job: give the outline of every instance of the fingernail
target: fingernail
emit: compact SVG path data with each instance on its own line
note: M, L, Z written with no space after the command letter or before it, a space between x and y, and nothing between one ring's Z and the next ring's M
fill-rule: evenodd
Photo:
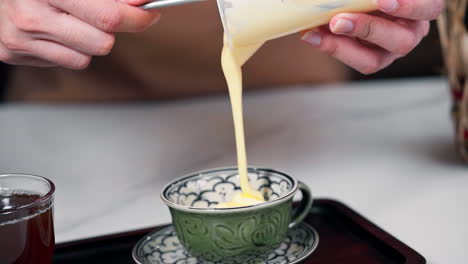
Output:
M353 31L355 26L354 27L354 23L350 20L344 18L340 18L333 24L331 29L333 33L349 33Z
M383 11L391 12L394 11L399 8L399 4L398 0L378 0L378 4L379 8Z
M315 46L319 46L321 43L322 38L320 33L318 31L314 30L310 30L310 31L305 32L301 37L302 40L310 44Z

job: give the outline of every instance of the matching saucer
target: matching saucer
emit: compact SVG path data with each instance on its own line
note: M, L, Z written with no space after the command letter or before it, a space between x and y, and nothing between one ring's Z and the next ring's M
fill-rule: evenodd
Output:
M177 237L173 226L169 226L158 231L152 232L138 242L133 249L133 258L137 264L197 264L201 263L208 264L208 262L201 262L195 257L190 256L181 245ZM318 234L314 228L302 222L296 227L289 230L286 239L282 242L280 246L271 253L267 260L259 262L259 264L290 264L299 262L311 254L317 247L319 239Z

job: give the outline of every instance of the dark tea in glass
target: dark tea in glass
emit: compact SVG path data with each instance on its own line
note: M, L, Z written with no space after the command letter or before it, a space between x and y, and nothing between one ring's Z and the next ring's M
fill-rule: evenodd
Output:
M30 175L16 174L10 174L6 175L0 175L0 264L51 264L55 243L53 223L53 196L55 188L52 182L42 177Z

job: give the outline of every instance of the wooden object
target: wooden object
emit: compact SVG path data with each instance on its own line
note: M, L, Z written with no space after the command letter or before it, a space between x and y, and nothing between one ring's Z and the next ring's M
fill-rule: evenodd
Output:
M446 72L449 82L453 100L452 111L452 115L455 127L455 139L456 147L463 160L468 163L468 83L466 79L468 75L468 42L467 44L468 36L464 21L465 19L466 9L468 0L450 0L446 2L446 7L443 13L439 18L437 22L439 31L441 45L446 68Z

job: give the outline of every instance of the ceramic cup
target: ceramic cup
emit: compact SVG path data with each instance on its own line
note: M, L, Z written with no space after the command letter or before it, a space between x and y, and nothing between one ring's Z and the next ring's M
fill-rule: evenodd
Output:
M224 263L254 263L264 259L285 239L288 229L300 223L308 213L312 204L312 196L308 187L287 174L272 169L260 168L249 168L249 179L251 186L263 193L266 199L265 203L249 206L233 208L216 208L218 203L230 201L235 194L241 191L237 168L221 168L195 173L176 180L168 184L161 193L162 200L170 209L177 236L182 244L190 254L205 262ZM293 210L293 197L299 189L302 193L302 198L298 207Z

